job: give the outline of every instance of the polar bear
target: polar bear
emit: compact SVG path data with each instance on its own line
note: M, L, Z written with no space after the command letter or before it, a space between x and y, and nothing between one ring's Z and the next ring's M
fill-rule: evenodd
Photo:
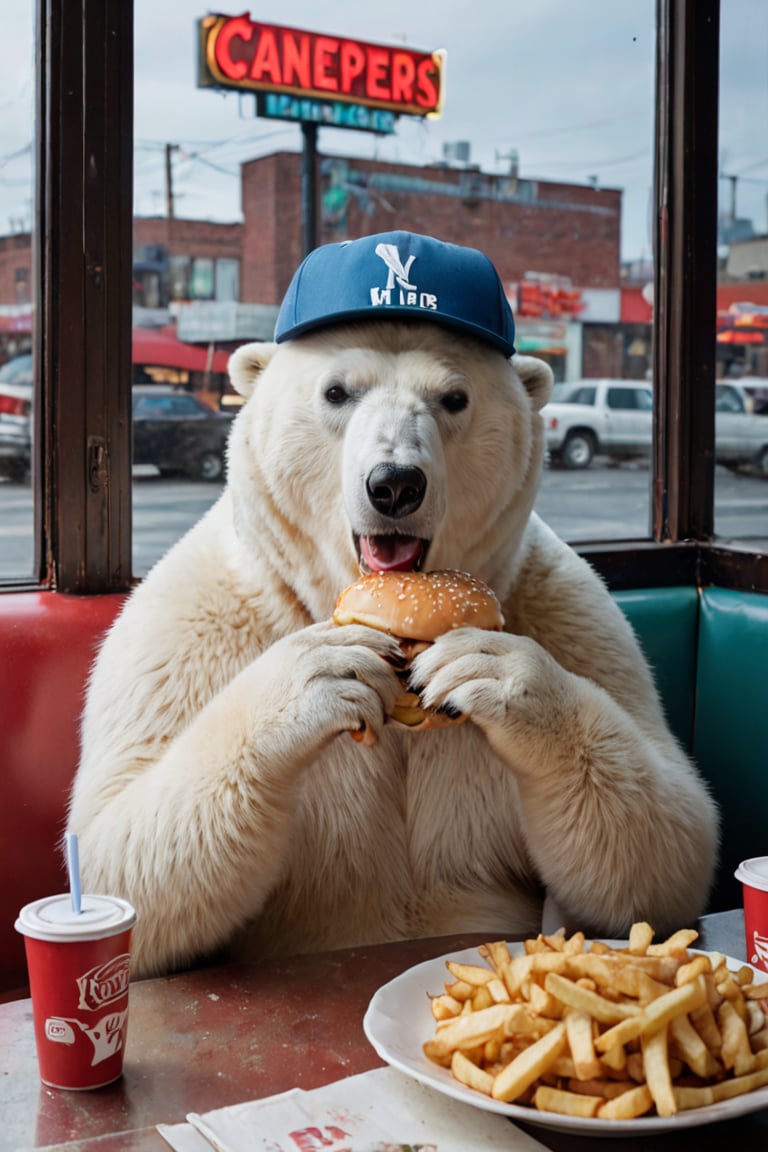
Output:
M229 373L246 400L232 427L227 486L217 503L159 562L131 595L100 649L89 684L82 728L82 755L70 802L69 829L79 835L84 887L126 896L137 908L133 975L165 973L227 948L241 958L285 954L466 931L502 936L540 931L545 900L556 922L621 937L635 919L648 919L660 932L688 924L704 908L717 855L717 813L706 788L668 729L648 666L625 618L594 571L532 512L544 454L541 412L553 382L548 366L514 351L514 321L496 271L484 255L428 237L397 232L319 248L298 269L279 314L275 343L248 344L233 354ZM336 627L330 620L338 594L365 569L468 570L493 587L504 609L505 632L458 628L416 658L411 676L426 705L466 714L464 725L410 734L386 722L401 685L393 669L396 641L366 626ZM392 481L385 499L369 477L384 462ZM363 724L373 738L367 745L350 738Z

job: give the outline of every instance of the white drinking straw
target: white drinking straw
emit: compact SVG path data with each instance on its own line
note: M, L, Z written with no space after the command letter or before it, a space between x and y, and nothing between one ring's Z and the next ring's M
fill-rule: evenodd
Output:
M73 911L77 914L81 914L81 884L79 862L78 839L75 833L66 833L66 851L69 882Z

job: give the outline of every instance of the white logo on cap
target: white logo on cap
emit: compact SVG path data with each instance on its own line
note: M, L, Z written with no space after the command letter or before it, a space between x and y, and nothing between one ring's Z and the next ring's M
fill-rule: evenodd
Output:
M416 285L411 284L409 280L410 271L416 256L410 255L405 265L402 263L397 246L393 244L379 243L375 249L375 254L382 259L388 270L386 285L383 289L374 287L370 289L371 304L375 306L386 305L405 305L424 308L431 310L437 310L437 297L433 294L419 291ZM396 293L395 284L399 285Z

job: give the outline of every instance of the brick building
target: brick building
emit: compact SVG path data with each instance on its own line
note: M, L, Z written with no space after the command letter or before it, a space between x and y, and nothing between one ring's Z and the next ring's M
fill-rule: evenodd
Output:
M319 205L319 244L397 228L430 233L448 241L471 245L486 252L497 267L517 312L520 350L545 355L559 376L582 373L611 375L642 374L646 363L630 364L626 354L631 338L621 332L620 246L622 198L621 190L524 179L512 174L488 174L468 166L418 166L352 158L320 157L318 163ZM134 302L153 308L179 305L185 302L239 302L277 306L302 255L302 156L295 152L276 152L243 164L241 172L242 223L219 223L173 218L136 218L134 226ZM31 254L28 235L0 238L0 305L17 304L30 285Z
M621 191L525 180L468 169L387 164L369 160L322 158L320 162L320 243L397 228L431 233L445 240L472 245L486 251L510 286L532 271L570 279L579 288L619 292ZM134 259L139 270L169 261L170 299L233 299L262 304L278 304L301 257L301 157L298 153L278 152L242 165L242 224L157 217L134 220ZM31 254L29 233L0 237L0 304L30 303Z
M489 175L472 168L394 164L361 159L323 157L319 163L319 244L399 228L433 234L444 240L470 245L486 252L497 267L511 299L517 303L520 286L547 293L547 300L516 306L520 351L536 352L550 360L558 376L579 373L586 364L593 375L645 374L647 359L628 356L629 349L638 347L637 332L621 334L620 246L621 190L519 179L516 175ZM301 155L279 151L242 165L243 242L241 272L242 299L278 304L301 257ZM563 286L575 290L577 312L563 305ZM581 323L569 324L577 315Z
M31 235L26 231L0 237L0 364L14 356L30 351L32 346L31 315L33 296Z
M0 303L7 306L22 309L32 303L32 260L31 237L30 232L20 232L0 237Z
M448 241L467 244L485 251L497 266L502 279L513 286L529 271L567 278L581 288L619 292L621 191L528 180L444 166L421 167L359 159L325 157L320 160L320 243L331 242L398 228L428 233ZM301 256L301 156L279 152L242 165L243 250L242 298L278 303Z
M513 174L487 174L472 166L395 164L345 157L318 158L318 244L399 228L428 233L485 250L498 269L516 313L519 350L548 358L558 378L578 376L645 376L650 365L652 310L645 297L652 270L628 279L620 264L622 190L519 178ZM248 339L270 337L273 315L302 256L302 156L296 152L274 152L241 165L242 224L160 217L137 217L134 222L134 304L178 312L180 339L229 347ZM768 241L762 235L745 244L731 243L718 288L718 363L722 373L732 365L761 374L768 370ZM30 348L34 290L31 235L27 232L0 237L0 362Z
M221 223L162 217L145 218L137 216L134 220L134 302L149 307L164 307L171 301L204 300L237 301L241 298L240 276L243 236L243 226L239 223Z

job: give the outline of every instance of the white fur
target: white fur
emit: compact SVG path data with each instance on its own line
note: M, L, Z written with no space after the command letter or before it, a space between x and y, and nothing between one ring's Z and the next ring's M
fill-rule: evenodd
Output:
M475 929L495 935L539 929L545 889L571 924L619 936L639 917L663 931L690 923L704 905L716 857L716 815L703 784L666 727L649 671L628 624L594 572L532 513L543 453L540 407L547 399L552 375L540 361L501 354L434 326L387 323L341 327L281 345L247 345L231 358L231 377L248 398L232 429L228 487L215 507L163 558L133 594L104 643L92 674L84 717L82 758L71 801L70 828L78 833L85 889L123 894L137 906L134 973L159 973L228 945L244 955L283 953ZM492 585L503 602L507 625L501 635L466 629L445 636L418 658L413 672L429 704L450 703L471 718L462 726L414 735L384 723L399 686L387 661L394 641L367 628L335 628L329 620L337 595L359 573L354 534L382 530L363 490L366 471L382 460L420 465L428 480L425 502L397 527L432 541L426 566L468 569ZM465 411L447 412L440 398L460 388L469 396ZM350 739L362 720L376 736L372 747ZM347 403L329 404L331 385L343 387Z

